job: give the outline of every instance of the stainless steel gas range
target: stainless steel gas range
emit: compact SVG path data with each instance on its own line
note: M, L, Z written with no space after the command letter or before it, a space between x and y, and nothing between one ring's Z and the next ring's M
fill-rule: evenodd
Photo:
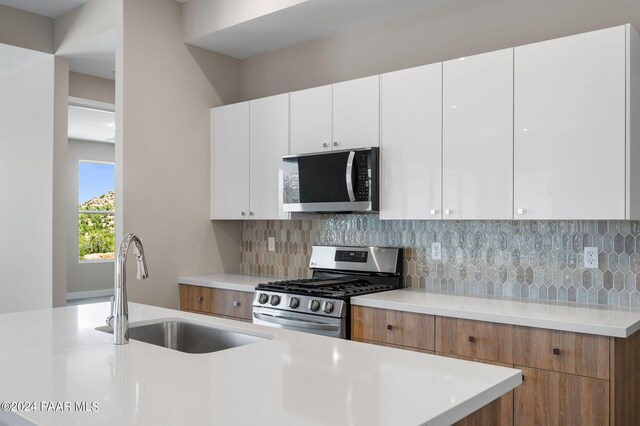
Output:
M257 285L253 303L253 323L341 338L350 338L350 297L359 295L402 288L402 248L313 246L310 261L310 268L313 272L312 278L264 283Z

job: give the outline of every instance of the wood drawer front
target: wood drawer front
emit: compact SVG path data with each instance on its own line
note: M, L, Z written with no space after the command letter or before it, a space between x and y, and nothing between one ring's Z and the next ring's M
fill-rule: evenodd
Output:
M181 309L201 312L211 314L248 320L252 320L252 309L253 293L187 285L180 285L181 303Z
M524 379L521 385L514 390L514 422L515 426L528 425L561 425L600 426L609 424L609 381L523 367L515 366L523 371Z
M445 317L436 317L436 352L448 355L455 355L470 358L513 364L513 327L507 325Z
M610 338L605 336L599 336L553 330L523 327L514 327L513 344L513 364L572 374L608 380L610 375Z
M434 350L434 317L429 315L357 306L352 306L352 340L364 340L379 343L428 350Z

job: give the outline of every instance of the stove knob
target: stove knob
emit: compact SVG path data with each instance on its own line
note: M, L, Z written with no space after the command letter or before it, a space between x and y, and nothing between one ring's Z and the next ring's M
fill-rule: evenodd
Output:
M326 302L325 302L323 307L323 311L328 314L332 312L334 308L334 303L332 302L328 301Z
M289 302L289 307L293 309L296 309L299 305L300 301L299 298L295 297L292 297Z
M320 307L320 302L317 300L311 300L309 303L309 308L310 310L315 312L316 310L317 312Z
M270 304L274 306L278 305L280 301L280 296L276 295L272 295L271 297Z
M259 299L258 300L260 304L264 304L267 303L268 299L269 299L267 294L262 293L262 294L259 295Z

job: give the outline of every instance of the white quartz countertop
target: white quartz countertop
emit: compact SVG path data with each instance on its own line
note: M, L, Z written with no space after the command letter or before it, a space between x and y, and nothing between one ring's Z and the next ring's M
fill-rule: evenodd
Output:
M640 310L555 303L533 302L493 298L434 293L428 292L422 289L402 289L354 297L350 301L354 305L443 316L516 325L617 337L628 337L640 329Z
M211 275L179 277L178 283L195 285L198 286L224 289L249 292L254 292L255 288L258 284L286 279L277 277L241 274L211 274Z
M0 411L0 424L77 425L365 425L445 425L460 419L520 384L522 376L518 370L302 333L131 303L130 323L164 318L177 318L225 329L271 337L258 343L207 354L188 354L133 340L127 345L112 345L112 336L93 329L104 324L109 304L102 303L0 315L0 332L3 342L0 352L0 401L35 403L35 410L16 412ZM86 411L77 411L76 402L86 403Z

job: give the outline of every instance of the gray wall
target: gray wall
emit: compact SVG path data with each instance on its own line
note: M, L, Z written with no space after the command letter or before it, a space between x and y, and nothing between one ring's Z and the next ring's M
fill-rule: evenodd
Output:
M116 81L79 73L71 72L69 74L69 96L115 104L115 82Z
M242 99L247 100L396 70L553 38L629 23L640 29L640 0L450 0L436 3L422 11L384 22L352 29L327 37L245 59L241 64Z
M118 30L116 98L116 114L117 214L122 214L122 233L137 233L143 241L151 278L143 281L129 279L129 300L176 309L179 305L177 280L179 276L238 270L240 259L240 222L210 222L209 217L209 108L239 101L239 61L228 57L185 45L182 36L181 4L172 0L140 0L123 2L123 27ZM134 262L130 262L129 277L135 277Z
M61 127L56 112L61 94L56 91L58 65L64 68L53 56L34 64L0 78L0 197L3 201L0 211L0 234L3 242L0 246L0 312L9 312L50 307L58 304L59 289L63 291L66 269L62 270L58 267L65 264L65 253L53 253L58 247L54 238L54 225L59 225L58 205L54 197L64 185L58 179L59 171L63 170L65 162L55 163L64 150L55 139L62 130L66 136L66 115Z
M114 284L114 261L91 263L79 263L78 258L78 227L77 223L78 203L78 160L110 162L115 162L115 149L114 144L73 140L69 140L67 154L67 237L66 241L67 247L67 293L71 293L111 289Z

